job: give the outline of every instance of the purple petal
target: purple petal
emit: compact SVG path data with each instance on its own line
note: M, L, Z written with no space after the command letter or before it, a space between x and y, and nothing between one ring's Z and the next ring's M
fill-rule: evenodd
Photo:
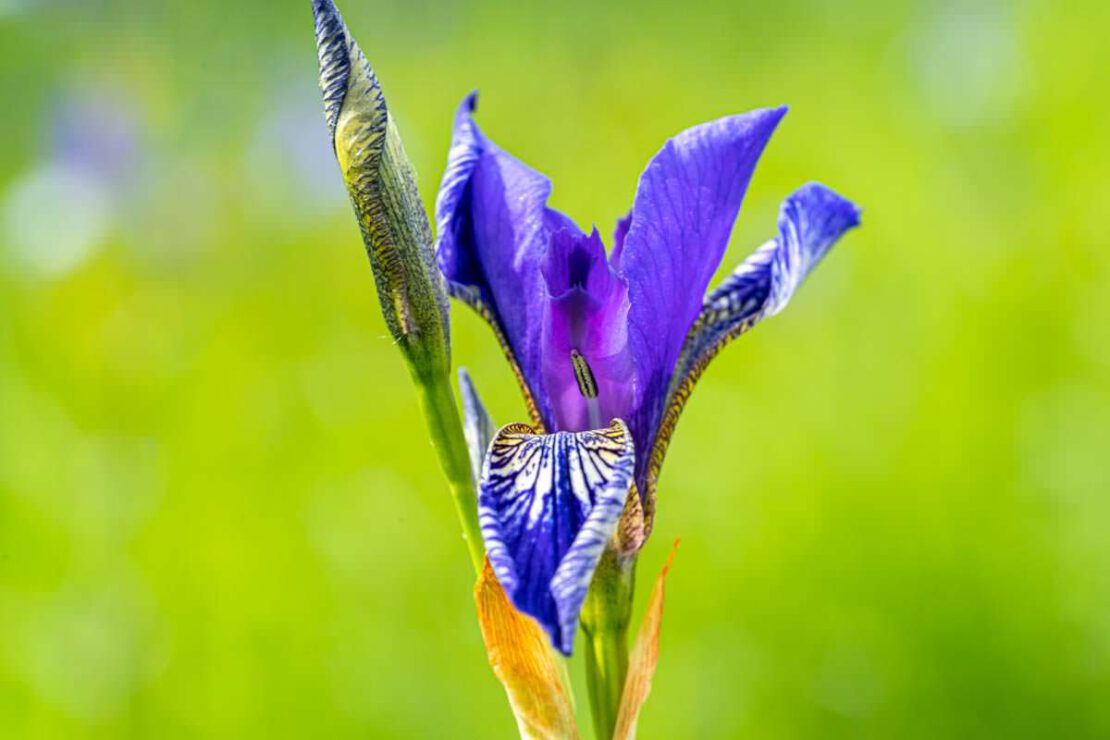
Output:
M630 410L634 395L633 367L627 341L628 294L624 281L609 268L603 245L596 229L588 238L565 230L554 234L543 268L547 292L544 318L541 330L544 389L552 409L552 428L567 431L579 431L602 427L612 419L625 417Z
M544 420L552 415L541 385L541 329L546 291L540 269L552 232L566 230L582 234L568 218L545 205L552 189L549 179L510 156L482 134L471 117L476 101L476 94L469 95L459 107L447 167L436 202L437 258L454 294L475 306L490 319L505 341Z
M479 516L489 562L516 609L535 618L550 635L554 646L567 656L571 652L580 611L600 556L618 523L632 481L635 457L630 432L619 419L606 429L576 433L559 432L551 435L537 435L526 425L512 424L499 431L487 454L479 488Z
M618 220L614 230L614 245L610 259L611 266L615 269L620 270L620 257L624 247L624 242L631 224L632 217L632 213L630 212Z
M786 108L758 110L689 128L667 142L647 167L640 180L619 258L621 274L627 279L630 297L629 340L638 379L638 412L632 420L638 446L649 441L659 423L672 374L687 335L699 313L705 291L723 255L742 200L759 157Z
M548 293L551 297L559 297L571 291L579 289L591 294L596 294L605 289L609 280L606 268L607 262L604 246L596 229L588 237L580 234L576 229L562 230L553 234L545 259L541 267Z
M470 214L467 208L461 208L471 178L481 156L483 138L469 115L476 108L477 92L472 92L460 104L456 113L447 165L437 196L435 211L437 234L437 258L447 279L474 285L480 277L479 266L475 264L465 245L459 243L468 239Z

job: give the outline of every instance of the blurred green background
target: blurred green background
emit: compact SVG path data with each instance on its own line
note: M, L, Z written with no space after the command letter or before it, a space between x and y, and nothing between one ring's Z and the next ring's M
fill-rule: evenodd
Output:
M798 184L818 178L863 205L865 226L842 241L785 313L734 344L703 378L678 430L662 479L658 527L642 558L637 613L674 537L684 540L670 578L660 668L641 722L641 738L1110 738L1110 426L1110 6L1100 0L927 2L496 3L345 0L339 6L379 73L430 205L443 168L455 103L473 87L483 92L479 121L496 141L555 180L554 205L606 233L630 203L640 169L669 134L712 117L785 102L793 106L755 175L725 268L774 233L777 204ZM0 545L0 733L6 737L513 737L514 725L485 657L473 614L471 569L401 361L385 334L362 246L326 139L308 0L0 0ZM524 418L522 405L489 331L469 313L454 311L456 359L471 369L500 423Z

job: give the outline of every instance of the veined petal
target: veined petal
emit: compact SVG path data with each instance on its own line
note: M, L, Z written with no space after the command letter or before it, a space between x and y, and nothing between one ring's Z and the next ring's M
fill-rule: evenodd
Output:
M668 387L686 337L699 313L705 291L724 253L746 189L762 150L787 109L778 107L727 117L688 129L667 142L642 174L628 222L618 225L617 238L621 245L616 258L620 273L627 279L630 297L629 340L638 380L638 412L631 422L638 449L647 449L664 409ZM638 480L646 465L647 458L638 459Z
M458 371L459 386L463 405L463 422L464 434L468 448L475 491L478 491L478 482L487 449L494 435L494 424L479 395L467 370L461 366Z
M584 432L541 435L523 423L506 426L498 432L487 454L479 487L479 515L489 561L515 608L535 618L549 634L555 648L570 655L581 607L604 547L616 529L633 478L635 457L631 435L623 422L615 419L609 428Z
M574 222L546 205L551 189L551 181L496 146L483 134L471 117L477 103L474 92L464 100L457 111L451 148L436 204L437 258L452 295L470 305L491 324L516 372L535 424L551 418L550 407L542 390L541 326L546 290L540 269L553 231L568 230L581 234Z
M715 354L727 341L783 309L804 279L845 232L860 224L860 211L855 204L821 184L810 183L803 186L785 200L780 210L778 236L756 251L706 297L697 325L688 337L679 371L680 376L688 375L694 367L707 361L707 355Z
M666 412L652 447L646 477L648 487L652 489L673 430L694 385L710 362L729 341L745 332L763 319L781 311L808 274L844 233L860 223L860 210L856 205L821 184L809 182L783 201L778 222L779 235L758 249L705 298L702 310L687 338L667 399Z

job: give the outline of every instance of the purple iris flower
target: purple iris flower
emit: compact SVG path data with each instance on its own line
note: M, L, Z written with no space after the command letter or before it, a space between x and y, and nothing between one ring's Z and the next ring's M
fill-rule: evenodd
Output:
M599 557L608 543L634 553L650 532L658 472L677 419L694 383L725 343L784 306L802 280L843 233L859 223L858 207L822 185L810 183L790 195L781 208L778 235L755 252L710 294L705 293L722 257L756 163L786 108L762 109L695 126L667 141L642 174L631 210L616 226L609 255L597 230L584 234L571 219L547 206L551 182L492 143L472 120L477 95L470 94L458 109L448 162L436 205L438 261L453 295L478 311L492 325L520 381L534 426L508 425L492 439L479 482L479 513L490 562L515 607L539 620L561 652L570 653L579 612ZM466 392L468 414L474 415L476 395Z

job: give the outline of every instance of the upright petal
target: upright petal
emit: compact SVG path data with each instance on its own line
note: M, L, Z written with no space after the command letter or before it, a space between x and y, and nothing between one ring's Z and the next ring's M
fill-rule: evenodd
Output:
M620 257L624 246L624 242L631 224L632 216L632 211L617 220L614 230L614 244L610 259L611 266L615 269L619 270L620 264Z
M788 197L781 207L778 224L779 235L754 252L727 278L705 298L702 310L687 338L667 399L665 415L652 445L645 478L649 491L653 490L656 476L678 418L693 387L709 363L729 341L745 332L763 319L781 311L808 274L844 233L860 223L860 212L857 206L828 188L817 183L808 183Z
M647 167L640 180L619 256L620 273L627 279L630 294L629 339L638 379L638 412L631 422L638 448L649 441L660 420L672 374L687 335L700 310L704 293L723 255L746 189L759 157L786 108L759 110L691 127L667 142ZM639 473L644 469L646 458L639 459Z
M514 366L536 423L550 418L550 408L542 391L540 326L545 292L540 268L552 231L572 229L581 234L571 220L546 206L551 190L550 181L496 146L482 134L472 118L477 96L471 93L459 107L447 167L436 202L437 258L453 295L473 307L490 322Z
M479 265L475 264L476 258L466 241L470 235L472 215L464 202L472 176L483 152L482 136L470 116L477 103L477 92L471 92L460 104L456 112L447 165L436 200L435 215L437 234L437 256L441 269L450 281L468 285L485 287Z
M490 562L509 599L521 611L534 617L548 633L555 647L569 656L581 607L603 549L616 528L633 477L635 457L630 433L624 423L616 419L609 428L578 433L535 434L533 429L523 424L508 425L497 434L487 454L479 488L479 516Z

